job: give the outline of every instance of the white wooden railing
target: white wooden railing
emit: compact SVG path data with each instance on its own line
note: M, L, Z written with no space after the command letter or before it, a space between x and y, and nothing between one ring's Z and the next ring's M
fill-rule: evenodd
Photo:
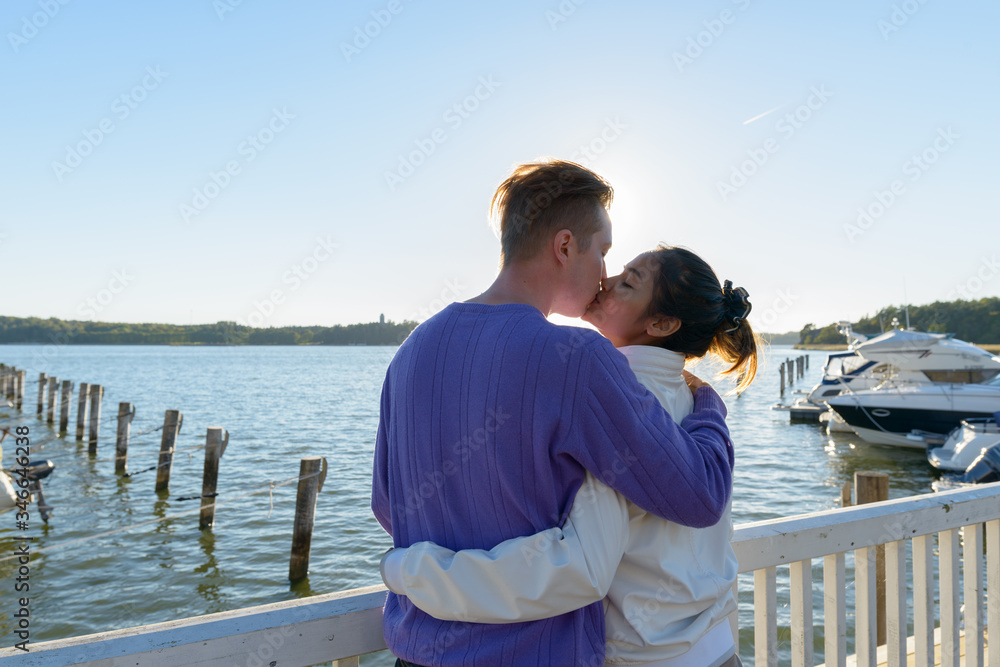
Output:
M887 646L883 649L890 665L905 665L907 634L907 540L912 543L913 614L916 667L934 664L935 601L942 600L939 611L942 665L959 667L960 607L964 600L965 666L983 667L985 626L1000 627L1000 486L1000 482L970 489L914 497L743 525L735 530L734 544L742 572L754 572L754 649L756 665L777 665L777 567L789 566L792 666L813 666L812 558L823 558L825 665L847 664L846 553L854 551L855 625L856 662L861 667L876 665L875 546L885 544L887 617ZM337 667L357 664L357 656L385 649L380 618L385 588L373 587L32 645L29 654L10 648L0 649L0 662L14 666L201 666L290 667L332 663ZM939 596L934 591L933 534L938 533ZM989 665L1000 666L1000 640L989 644ZM986 594L983 588L983 523L985 527ZM959 590L959 571L964 570L964 591ZM959 558L959 535L963 544Z

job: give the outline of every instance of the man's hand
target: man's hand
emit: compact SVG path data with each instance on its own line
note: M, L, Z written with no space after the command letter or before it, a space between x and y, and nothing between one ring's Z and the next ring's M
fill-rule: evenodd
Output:
M687 371L688 370L683 370L683 376L693 395L697 389L703 386L711 386L710 384Z

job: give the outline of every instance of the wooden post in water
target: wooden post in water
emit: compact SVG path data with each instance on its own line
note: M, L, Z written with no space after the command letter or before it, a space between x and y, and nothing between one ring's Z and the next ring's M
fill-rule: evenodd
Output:
M298 484L289 573L289 579L293 582L303 579L308 574L308 569L317 498L324 481L327 467L325 457L304 457L300 463L300 476Z
M780 380L780 395L783 396L785 389L785 372L786 368L784 364L779 366Z
M55 420L55 409L57 401L58 391L58 385L59 381L57 377L50 376L48 379L48 406L46 416L46 420L48 424L53 424Z
M9 371L5 364L0 363L0 398L7 398L10 394L8 386Z
M888 500L889 494L889 477L887 473L868 471L855 471L855 497L857 505ZM877 645L882 645L886 643L886 599L885 550L884 545L879 545L876 549L876 597L877 619Z
M79 390L77 419L76 438L77 441L82 441L84 436L85 427L89 401L90 387L89 383L81 383Z
M808 370L809 368L809 355L804 355L805 363L805 369Z
M115 474L120 476L127 472L127 452L130 434L130 425L134 416L134 409L132 404L127 402L119 402L116 443L115 468Z
M226 448L229 438L228 432L221 427L211 427L207 429L200 516L199 521L199 528L209 528L214 524L215 506L215 501L220 460Z
M15 399L16 407L19 411L23 411L23 405L26 377L26 371L20 369L17 373L15 389Z
M59 429L60 433L65 433L68 429L69 414L74 384L72 380L63 380L61 387L60 422Z
M175 444L183 419L182 414L176 410L167 410L165 414L157 471L155 491L168 490L171 472L173 455Z
M47 382L47 375L44 373L39 373L39 379L38 398L37 415L41 416L43 413L46 393L48 383Z
M103 387L100 385L89 385L90 400L89 421L89 429L88 452L96 455L101 415L101 404L103 396Z

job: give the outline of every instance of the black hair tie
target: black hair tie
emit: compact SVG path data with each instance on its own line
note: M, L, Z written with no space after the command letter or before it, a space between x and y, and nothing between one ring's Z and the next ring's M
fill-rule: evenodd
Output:
M733 288L731 280L725 280L723 288L723 294L726 317L731 321L733 326L724 333L730 333L735 332L751 312L752 306L749 301L749 295L746 289L739 287Z

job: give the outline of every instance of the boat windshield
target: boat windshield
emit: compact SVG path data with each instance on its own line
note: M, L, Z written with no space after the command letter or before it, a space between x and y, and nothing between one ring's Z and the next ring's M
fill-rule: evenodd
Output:
M829 356L825 371L830 375L848 375L869 362L862 357L857 355L846 355L842 356Z
M924 374L933 382L953 383L957 384L976 383L985 383L989 384L994 380L1000 380L1000 370L996 369L973 369L965 370L951 369L953 370L924 371Z

